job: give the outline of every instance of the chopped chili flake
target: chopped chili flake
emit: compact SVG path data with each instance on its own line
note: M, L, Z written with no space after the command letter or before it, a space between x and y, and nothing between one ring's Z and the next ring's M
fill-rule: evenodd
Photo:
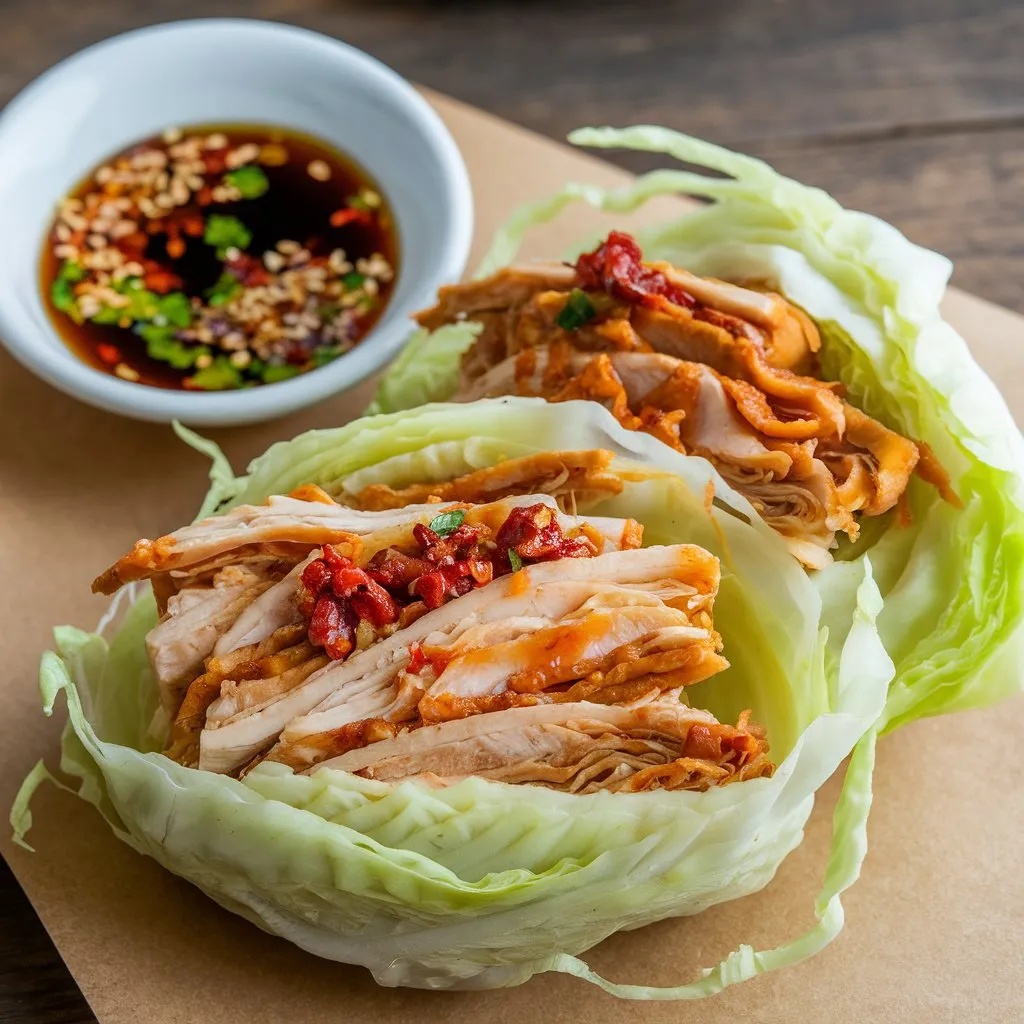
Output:
M352 651L357 629L361 648L366 646L366 629L370 636L397 625L404 627L425 609L434 609L523 566L525 561L543 561L569 557L589 557L597 553L593 544L581 535L564 533L555 510L540 502L528 507L512 509L492 541L489 527L465 523L465 509L457 519L439 523L446 536L422 522L414 525L411 531L415 552L389 547L376 552L362 568L332 545L325 545L320 556L302 570L297 605L304 616L310 617L309 640L335 658L346 656Z
M578 286L589 291L603 291L615 298L647 305L656 305L659 300L666 300L676 305L692 308L697 305L695 298L679 286L669 281L664 274L643 264L641 248L632 236L614 230L597 249L578 258L575 267Z
M108 365L115 366L121 361L121 355L119 350L116 346L106 343L100 343L97 347L97 352L101 360Z

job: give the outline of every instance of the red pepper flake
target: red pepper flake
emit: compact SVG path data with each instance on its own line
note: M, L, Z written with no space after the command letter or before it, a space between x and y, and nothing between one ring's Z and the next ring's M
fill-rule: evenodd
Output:
M369 226L372 222L372 215L367 211L351 208L342 208L332 213L329 220L332 227L339 228L345 226L351 223L363 224Z
M97 346L97 352L100 358L105 364L113 366L116 365L122 361L119 349L114 345L107 343L99 343Z
M589 291L603 291L613 297L624 301L651 306L664 299L676 305L692 308L697 305L696 299L682 288L672 283L659 271L643 265L641 248L633 237L623 232L613 231L595 251L580 255L575 266L578 286Z
M331 595L323 595L317 601L311 618L308 634L310 643L323 649L334 660L344 659L354 648L354 628L346 619L345 612L341 602Z
M522 560L544 561L570 557L590 557L595 553L592 545L583 537L567 538L563 533L553 509L542 503L513 509L495 538L497 547L507 561L509 551L514 550Z
M309 563L301 573L298 600L299 610L311 619L308 634L311 643L322 648L333 658L344 658L353 650L356 625L364 621L378 630L401 622L404 608L419 602L433 610L512 570L511 551L520 565L524 559L539 561L570 557L589 557L595 553L593 545L582 536L565 537L554 509L542 503L512 510L492 543L483 543L485 529L462 523L449 533L435 531L425 524L415 524L411 533L421 552L413 555L391 547L376 552L363 569L331 545L325 545L321 557Z
M146 273L143 279L144 286L157 294L165 294L184 287L184 281L177 275L167 270L157 269Z

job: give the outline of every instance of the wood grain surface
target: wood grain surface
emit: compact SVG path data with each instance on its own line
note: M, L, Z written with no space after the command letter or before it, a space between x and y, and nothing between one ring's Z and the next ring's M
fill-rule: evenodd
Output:
M856 4L819 3L814 0L738 0L612 3L607 0L363 0L354 4L340 0L100 0L73 5L57 0L4 0L0 5L0 105L54 62L103 37L138 26L189 16L245 16L287 21L338 36L373 53L405 76L555 138L581 124L650 122L667 125L767 158L784 171L830 191L845 204L879 214L916 240L955 259L954 284L1024 313L1024 5L1013 0L864 0ZM80 1023L94 1019L5 864L0 863L0 1022ZM619 156L623 165L642 171L644 162Z

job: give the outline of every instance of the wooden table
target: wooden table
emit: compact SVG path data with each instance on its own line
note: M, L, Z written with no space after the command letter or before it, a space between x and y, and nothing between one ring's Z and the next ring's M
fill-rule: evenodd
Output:
M580 124L652 122L667 125L764 157L786 172L830 191L846 204L892 221L917 242L942 251L956 261L955 284L1024 313L1024 7L1012 0L866 0L850 5L794 0L721 0L717 3L517 0L234 0L213 4L196 0L110 0L70 6L57 0L5 0L0 11L0 102L5 102L46 67L88 44L131 27L192 15L238 15L290 21L340 37L376 55L408 77L556 138ZM95 1020L9 871L0 861L0 1021L78 1022ZM644 161L624 157L623 165L645 170Z

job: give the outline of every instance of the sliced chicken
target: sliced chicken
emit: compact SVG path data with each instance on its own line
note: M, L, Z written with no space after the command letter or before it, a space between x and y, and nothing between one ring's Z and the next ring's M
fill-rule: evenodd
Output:
M535 784L578 793L601 791L626 792L657 788L700 789L772 773L762 732L749 726L745 716L735 728L721 725L709 713L691 709L670 696L635 709L582 702L521 707L420 728L358 747L316 766L313 771L329 769L348 771L385 782L420 778L434 785L447 786L471 774L504 782Z
M555 620L580 607L600 584L638 584L670 578L693 589L695 595L713 597L718 585L718 561L702 549L687 545L612 552L591 558L539 563L497 580L435 610L344 661L334 662L312 675L299 686L255 709L243 708L237 692L220 698L210 706L201 740L200 767L228 773L243 764L272 741L294 720L308 714L324 701L337 714L308 726L318 732L345 725L359 717L377 717L396 700L398 675L408 666L412 644L435 643L457 629L465 630L481 622L495 622L518 616L539 616Z
M228 567L218 573L210 586L185 588L169 599L166 616L146 636L147 651L160 691L162 706L173 714L180 702L182 689L198 673L220 637L273 583L243 567Z
M489 277L451 286L442 287L439 291L437 305L414 316L422 327L433 330L443 325L461 319L474 319L477 315L490 311L502 311L522 305L538 292L554 290L569 290L573 285L576 273L572 267L561 263L538 262L508 267Z
M273 495L264 505L241 505L223 514L209 517L156 540L139 540L129 553L94 581L92 591L107 594L116 592L125 583L172 571L210 566L212 560L227 555L237 562L238 552L270 547L282 558L290 558L293 564L306 556L311 549L327 544L344 543L361 534L416 521L425 523L445 509L445 505L429 504L388 511L368 512L319 501Z
M804 311L759 282L751 286L698 276L664 262L643 261L639 247L630 237L614 231L594 252L581 255L570 280L565 273L524 277L517 269L501 271L484 280L443 290L443 302L420 318L431 328L458 319L479 318L484 328L464 358L457 402L509 394L538 396L554 402L581 399L600 402L628 429L642 430L681 450L709 458L764 514L806 566L820 567L830 562L838 531L856 539L858 515L881 515L899 503L914 470L954 505L960 502L934 455L842 400L843 387L816 378L821 338L816 325Z

